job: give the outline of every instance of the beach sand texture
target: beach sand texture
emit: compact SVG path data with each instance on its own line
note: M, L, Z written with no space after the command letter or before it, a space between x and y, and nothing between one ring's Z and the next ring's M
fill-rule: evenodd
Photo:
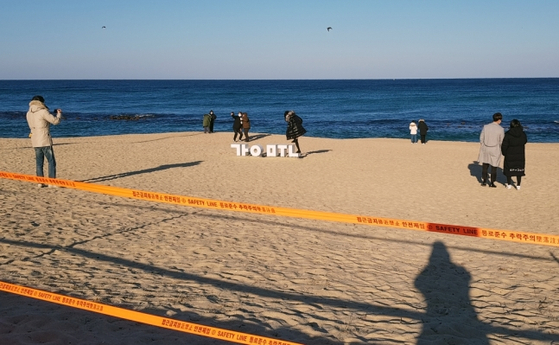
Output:
M70 189L39 188L31 183L0 179L0 280L93 301L200 324L306 344L559 344L559 248L389 228L203 209L115 197ZM175 133L54 139L59 178L171 194L274 206L459 225L559 235L559 181L553 172L559 160L559 144L527 144L527 173L520 190L504 188L505 177L500 174L497 188L480 187L481 167L477 165L478 143L428 141L427 145L413 144L403 139L331 139L303 137L300 142L306 158L238 157L230 146L233 133L188 133ZM0 292L0 344L229 344L223 341L167 330ZM0 170L35 175L34 155L29 139L0 139ZM255 134L251 145L286 144L285 136Z

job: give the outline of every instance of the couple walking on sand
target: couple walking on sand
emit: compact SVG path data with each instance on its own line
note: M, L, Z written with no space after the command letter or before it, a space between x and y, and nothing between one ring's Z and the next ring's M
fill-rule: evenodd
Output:
M250 140L248 134L251 127L249 118L247 112L239 112L237 116L233 113L235 112L231 112L231 116L234 121L233 125L234 137L234 141L237 142L237 136L239 136L239 141L242 141L243 135L244 134L246 143Z
M507 189L511 189L513 185L512 177L516 175L516 189L520 190L521 179L525 174L525 146L527 142L527 137L520 122L516 119L512 119L509 129L506 134L501 126L502 118L502 113L495 113L493 116L493 122L484 126L480 135L480 143L481 145L478 160L482 165L482 181L480 185L495 188L497 168L500 164L502 154L505 158L504 163L503 172L507 179L505 186ZM491 167L490 180L489 177L489 167Z

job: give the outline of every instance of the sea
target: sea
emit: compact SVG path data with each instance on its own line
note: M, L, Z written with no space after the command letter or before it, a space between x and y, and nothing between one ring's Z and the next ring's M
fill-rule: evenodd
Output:
M492 115L497 112L504 114L502 126L506 129L512 119L518 119L524 127L530 142L559 143L559 78L522 78L518 79L438 79L354 80L0 80L0 138L27 138L29 133L26 117L29 102L34 95L42 95L50 109L62 108L64 120L58 126L51 126L52 137L77 137L131 134L202 131L202 117L212 109L217 116L214 129L217 132L232 132L231 112L247 112L251 121L252 133L285 134L286 126L283 115L286 110L293 110L304 120L307 136L327 138L409 138L409 123L423 118L429 128L427 140L477 142L483 125L492 121Z

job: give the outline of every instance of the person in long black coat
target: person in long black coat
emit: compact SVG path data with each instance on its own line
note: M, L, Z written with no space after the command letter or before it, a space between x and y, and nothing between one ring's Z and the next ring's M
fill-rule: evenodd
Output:
M515 176L517 180L516 189L520 189L522 175L525 176L525 146L527 142L527 137L520 122L516 119L513 119L510 124L510 129L505 134L501 147L501 151L504 157L504 166L503 170L504 174L507 178L506 188L511 189L513 184L512 177Z
M303 120L293 111L285 111L284 116L285 120L287 123L286 138L296 144L297 149L297 153L301 153L300 147L298 142L298 138L306 133L306 129L302 126Z
M239 140L243 140L242 139L243 134L241 129L242 128L241 121L241 114L240 112L238 116L235 116L234 112L231 112L231 116L234 122L233 121L234 140L236 143L237 139L237 135L239 135Z
M214 110L210 110L210 118L209 133L213 133L214 131L214 124L217 117L213 111Z
M418 123L418 129L420 133L420 140L422 144L425 144L426 142L426 138L427 132L429 129L427 125L423 119L420 119Z

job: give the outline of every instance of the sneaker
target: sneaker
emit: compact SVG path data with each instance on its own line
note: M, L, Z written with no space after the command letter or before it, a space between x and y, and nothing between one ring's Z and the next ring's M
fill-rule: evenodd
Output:
M40 182L37 186L38 188L42 188L46 187L46 185L41 183Z
M50 185L49 183L48 187L51 188L61 188L57 185Z
M507 189L511 189L512 187L513 186L509 184L505 184L505 185Z
M515 189L520 190L521 186L519 185L515 187L517 188Z
M492 182L490 182L489 185L489 187L494 188L496 188L496 185Z

